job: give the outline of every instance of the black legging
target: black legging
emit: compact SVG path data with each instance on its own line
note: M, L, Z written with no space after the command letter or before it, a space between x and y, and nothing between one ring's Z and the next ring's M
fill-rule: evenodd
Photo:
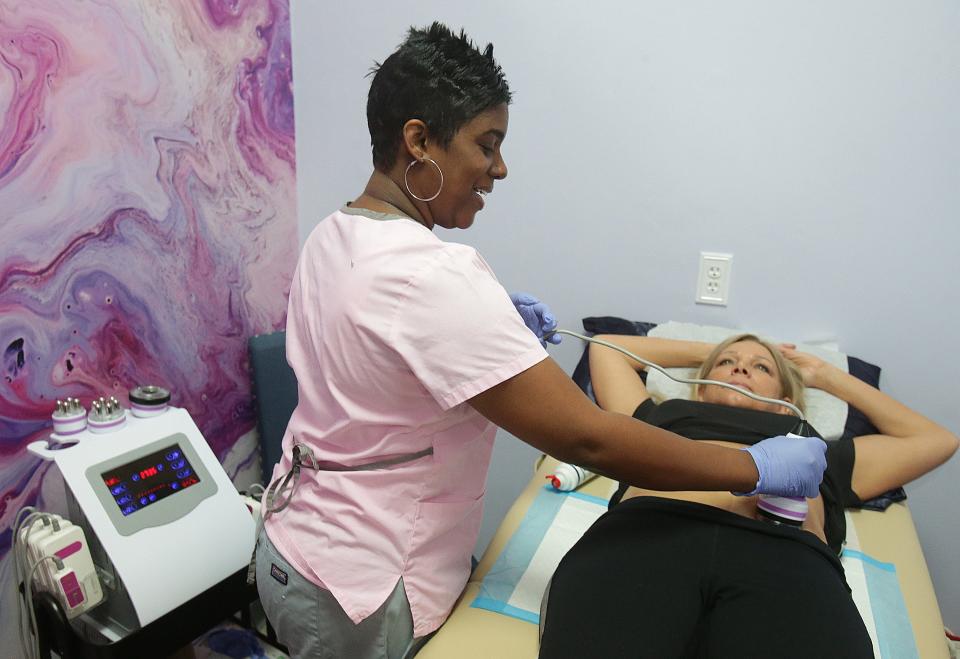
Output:
M813 535L796 529L779 527L699 504L648 497L626 500L600 518L562 560L551 582L540 655L544 659L569 657L720 658L764 658L873 657L871 641L850 594L838 559Z

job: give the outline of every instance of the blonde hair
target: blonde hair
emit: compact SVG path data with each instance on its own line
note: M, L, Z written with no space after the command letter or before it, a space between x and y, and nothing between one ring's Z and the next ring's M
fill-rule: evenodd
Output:
M777 347L753 334L745 333L730 337L717 345L701 365L697 374L697 379L705 379L715 365L720 354L733 344L744 341L754 342L764 347L770 354L777 368L781 387L780 398L789 400L801 410L805 412L804 395L805 386L800 371L794 363L784 357ZM694 385L694 397L697 397L701 385Z

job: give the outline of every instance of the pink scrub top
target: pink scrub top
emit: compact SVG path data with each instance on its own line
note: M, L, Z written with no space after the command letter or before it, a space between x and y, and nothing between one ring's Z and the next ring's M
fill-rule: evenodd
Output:
M480 526L485 484L496 427L464 401L541 362L547 355L482 257L473 248L440 240L431 230L413 220L344 208L321 221L303 247L290 292L287 323L287 358L298 379L299 400L283 440L283 457L272 473L275 479L290 470L293 440L312 447L318 460L353 466L432 448L433 454L385 469L347 472L302 470L299 486L288 507L270 516L264 527L277 549L306 579L329 590L356 624L377 610L402 576L417 638L441 626L470 575L470 558Z

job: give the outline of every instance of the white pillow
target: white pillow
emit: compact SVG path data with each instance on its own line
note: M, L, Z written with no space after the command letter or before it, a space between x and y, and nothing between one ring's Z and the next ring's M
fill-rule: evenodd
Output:
M819 389L806 388L804 397L806 418L825 439L838 440L843 432L846 422L848 407L844 401ZM742 330L670 321L656 326L647 335L654 337L718 343L733 335L746 333ZM676 382L654 369L648 369L647 388L652 397L659 402L669 399L678 398L694 400L693 385ZM821 345L797 344L797 349L814 355L847 372L848 364L845 354ZM668 368L668 372L679 377L696 378L697 368ZM775 345L788 341L757 335Z

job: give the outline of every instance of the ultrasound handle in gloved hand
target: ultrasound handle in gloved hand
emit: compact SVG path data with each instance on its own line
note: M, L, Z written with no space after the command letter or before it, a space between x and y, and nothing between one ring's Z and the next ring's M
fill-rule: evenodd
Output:
M557 321L549 307L534 296L526 293L511 293L510 297L526 326L543 342L548 342L554 344L559 344L562 338L558 333L550 334L557 326Z
M809 498L817 496L826 466L826 443L815 437L780 436L764 440L743 450L747 451L754 460L759 474L759 478L755 490L735 495L771 494L780 496Z
M802 527L809 511L809 505L806 497L798 496L781 496L770 494L760 494L757 499L757 510L760 519L778 525L786 525L796 527ZM812 432L805 435L788 433L787 438L793 438L807 436L811 436Z

